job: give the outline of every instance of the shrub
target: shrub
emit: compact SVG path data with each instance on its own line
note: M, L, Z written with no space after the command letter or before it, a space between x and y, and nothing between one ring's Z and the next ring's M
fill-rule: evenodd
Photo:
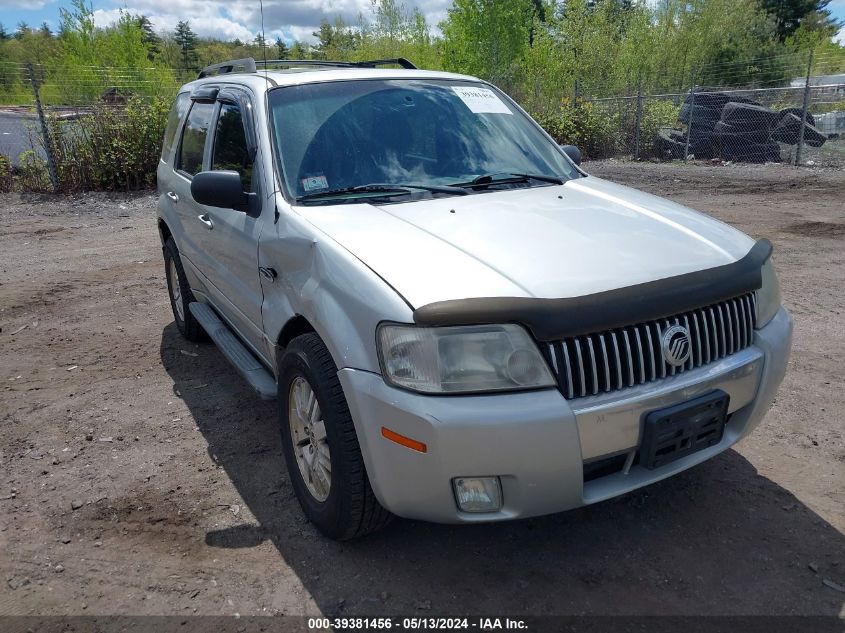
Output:
M560 143L578 145L586 159L598 159L633 153L636 145L636 100L626 99L602 101L597 103L584 101L574 102L568 99L562 101L558 110L552 113L534 115L538 122ZM645 99L642 104L640 127L640 157L647 157L654 154L654 139L659 128L677 125L679 107L669 101Z
M598 159L614 155L618 149L619 141L615 117L603 109L596 107L593 103L580 100L567 99L562 99L557 110L547 113L539 113L534 117L558 143L577 145L585 159Z
M13 170L12 163L9 157L3 154L0 154L0 193L7 193L12 191L13 177Z
M45 161L35 152L31 150L26 150L20 154L17 169L16 188L22 191L53 191Z
M643 102L640 129L640 157L658 156L654 141L660 128L677 127L680 108L670 101L660 100L646 100Z
M169 104L163 96L150 99L130 96L125 106L97 104L91 110L71 119L50 118L48 122L49 134L56 160L60 189L66 192L93 190L130 190L144 188L154 185Z

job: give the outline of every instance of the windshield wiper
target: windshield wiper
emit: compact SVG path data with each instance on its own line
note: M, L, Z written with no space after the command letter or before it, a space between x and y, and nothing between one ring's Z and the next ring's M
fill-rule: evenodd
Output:
M462 187L447 185L398 184L382 183L369 183L371 184L360 185L311 193L300 196L295 201L300 202L336 196L344 196L348 194L366 194L371 193L389 195L407 195L413 193L415 189L428 191L434 193L441 193L455 195L467 195L468 191Z
M541 174L503 173L492 173L478 176L471 181L462 183L453 183L452 186L457 187L473 188L481 186L504 184L512 184L526 182L530 180L535 180L560 185L564 183L563 178Z

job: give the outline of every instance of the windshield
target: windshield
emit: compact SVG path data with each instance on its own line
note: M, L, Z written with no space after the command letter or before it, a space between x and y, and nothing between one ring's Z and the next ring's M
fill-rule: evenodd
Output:
M481 178L483 184L470 187L472 193L488 189L499 178L505 186L542 186L576 177L579 173L542 131L495 89L476 82L440 80L405 80L340 81L284 87L271 91L268 96L277 154L288 190L297 200L309 198L330 199L331 193L346 190L345 197L389 196L391 192L408 196L456 195L447 190L450 185L469 185ZM368 186L375 184L418 188L402 190ZM547 177L545 182L533 176Z

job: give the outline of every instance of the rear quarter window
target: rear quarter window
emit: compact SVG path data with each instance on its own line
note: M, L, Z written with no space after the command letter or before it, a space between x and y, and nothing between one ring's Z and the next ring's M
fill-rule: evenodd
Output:
M177 130L181 121L187 112L190 102L189 93L180 93L176 98L172 106L168 115L163 142L161 157L166 163L169 159L173 148Z

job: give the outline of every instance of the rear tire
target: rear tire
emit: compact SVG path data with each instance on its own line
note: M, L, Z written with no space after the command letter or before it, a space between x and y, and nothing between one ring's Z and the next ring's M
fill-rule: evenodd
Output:
M293 338L279 362L279 416L284 456L294 491L306 516L325 535L338 541L357 538L379 529L389 522L393 516L379 504L370 485L353 422L337 373L336 365L322 340L313 332ZM297 397L304 395L307 400L313 395L310 406L297 406ZM329 486L325 485L325 458L328 462Z
M165 243L163 250L169 298L175 321L180 333L189 341L196 342L204 340L206 336L204 331L189 309L189 304L195 300L185 275L178 249L173 238L169 237Z

